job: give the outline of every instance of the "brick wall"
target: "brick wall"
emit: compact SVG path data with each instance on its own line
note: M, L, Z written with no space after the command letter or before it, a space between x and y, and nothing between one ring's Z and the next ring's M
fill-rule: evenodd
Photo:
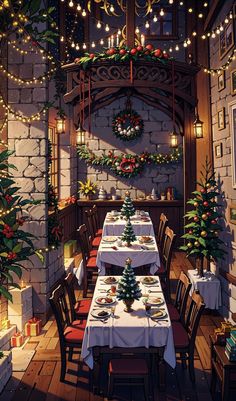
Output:
M224 261L219 264L219 266L236 277L236 267L235 263L236 253L236 226L230 223L229 218L229 205L236 200L236 191L232 185L231 133L232 129L229 124L229 112L228 107L232 100L236 102L236 98L231 95L231 89L230 74L232 70L236 68L236 62L234 61L225 72L225 89L218 91L218 79L217 75L211 77L211 108L212 118L213 140L213 144L214 164L216 175L224 197L223 202L223 210L226 220L222 237L226 244L228 253ZM236 311L236 287L228 283L221 275L220 278L222 284L223 306L221 311L226 318L231 318L231 313ZM219 36L210 40L210 64L211 68L217 68L226 62L232 50L229 51L221 61L219 57ZM218 25L225 17L234 2L230 0L226 2L216 20L213 27ZM225 106L225 120L226 122L225 129L218 130L218 111ZM215 145L222 143L223 157L219 158L215 158Z
M139 99L131 98L133 109L139 113L144 122L144 132L142 136L129 142L125 142L116 137L112 132L112 117L125 108L126 98L115 101L108 107L102 108L92 115L92 134L87 134L86 141L90 149L94 151L96 155L102 155L105 151L107 154L109 150L114 150L119 155L121 152L139 154L146 150L149 152L161 152L166 153L170 151L170 139L169 134L172 129L172 121L162 112L147 105ZM181 163L178 167L166 166L147 166L140 177L136 177L131 179L119 178L107 168L99 168L91 166L87 166L83 161L79 161L78 170L79 179L83 181L87 177L97 183L98 187L103 186L109 194L113 194L115 190L119 190L123 197L126 190L130 189L132 197L137 198L142 194L149 195L153 187L159 194L169 186L174 186L177 190L179 196L183 197L183 169ZM178 140L182 143L181 136Z

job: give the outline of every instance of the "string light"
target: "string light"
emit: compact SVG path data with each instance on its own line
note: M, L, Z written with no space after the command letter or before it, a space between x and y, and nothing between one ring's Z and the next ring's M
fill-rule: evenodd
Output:
M74 4L72 0L70 0L69 4L69 8L70 6L71 8L75 5Z
M85 9L83 9L82 14L83 17L86 17L87 13L86 13Z
M137 34L141 33L140 32L139 27L136 27L135 32Z
M96 26L99 30L101 27L101 23L102 22L98 21Z
M77 7L77 11L81 11L82 8L80 4L78 4Z
M110 8L110 12L113 13L114 13L115 10L113 4L111 4Z
M110 30L110 28L108 24L106 24L105 29L106 32L109 32Z
M87 47L85 43L83 43L83 49L86 49Z
M165 14L164 10L162 8L160 11L160 16L164 16Z
M94 47L96 46L94 40L91 45L92 48L96 48Z
M30 80L25 80L18 77L6 70L2 64L0 64L0 68L1 72L16 83L19 84L29 85L32 84L37 84L37 83L41 84L48 78L56 71L56 67L52 67L47 73L37 78L34 78Z
M23 122L30 123L33 121L38 121L40 120L40 116L41 114L45 114L48 109L48 107L44 106L39 112L27 117L13 110L10 106L5 103L3 98L1 94L0 95L0 106L1 106L6 110L13 115L15 119Z
M146 20L145 27L146 28L148 29L150 26L149 22L147 21Z
M157 16L155 15L154 14L153 21L153 22L157 22L158 20Z

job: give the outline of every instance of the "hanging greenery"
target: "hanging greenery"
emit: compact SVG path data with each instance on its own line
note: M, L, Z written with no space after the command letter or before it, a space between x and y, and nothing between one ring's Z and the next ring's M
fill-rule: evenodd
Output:
M125 141L129 141L137 138L142 135L143 131L144 124L143 121L140 116L136 111L129 109L125 109L117 114L114 118L112 124L112 129L114 134L119 138Z
M92 165L103 166L108 166L116 175L128 178L134 177L141 174L146 165L154 165L175 164L179 163L182 159L182 151L179 149L175 149L168 154L143 152L141 155L127 154L121 153L119 156L115 155L113 151L109 151L107 155L97 156L85 145L78 147L78 154L81 159L85 160L85 162Z
M98 61L102 61L106 60L115 62L138 61L136 60L149 61L159 61L163 63L167 63L170 58L169 54L164 52L158 48L156 50L152 44L148 44L144 47L140 45L136 46L138 47L130 48L126 46L118 47L113 47L106 49L100 53L86 53L83 57L74 59L74 62L81 65L84 70L88 67L93 63Z

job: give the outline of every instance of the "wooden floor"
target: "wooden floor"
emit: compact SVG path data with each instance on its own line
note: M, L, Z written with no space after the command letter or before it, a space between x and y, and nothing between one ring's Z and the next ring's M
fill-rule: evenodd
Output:
M83 366L83 370L78 372L78 365L77 361L68 364L68 372L66 376L67 383L60 383L59 379L60 373L60 357L59 342L55 320L49 320L45 326L41 335L37 337L32 337L25 346L25 349L36 350L35 354L30 364L25 372L15 372L13 376L8 383L4 391L0 396L0 401L104 401L108 399L103 395L95 395L90 391L89 382L89 372L87 367ZM165 392L160 392L154 382L153 391L153 401L211 401L212 399L209 391L210 373L210 362L209 335L219 323L222 319L218 315L208 314L204 314L201 319L196 342L195 362L196 382L195 388L192 385L189 378L188 371L183 370L179 363L175 371L167 366L167 386ZM115 395L112 401L143 401L144 397L141 387L119 387L115 388ZM172 272L173 286L181 270L186 270L191 267L183 254L178 253L174 255L172 267ZM218 391L215 401L220 401L220 394ZM106 381L103 386L106 387Z

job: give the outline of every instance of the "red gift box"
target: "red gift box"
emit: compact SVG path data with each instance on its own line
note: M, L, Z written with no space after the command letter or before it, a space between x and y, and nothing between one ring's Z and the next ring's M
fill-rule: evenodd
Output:
M24 341L24 337L22 333L20 332L16 332L11 338L11 347L21 347L19 346L23 345Z
M41 333L42 325L42 320L41 320L36 317L34 317L28 321L25 325L25 335L28 336L37 336Z

